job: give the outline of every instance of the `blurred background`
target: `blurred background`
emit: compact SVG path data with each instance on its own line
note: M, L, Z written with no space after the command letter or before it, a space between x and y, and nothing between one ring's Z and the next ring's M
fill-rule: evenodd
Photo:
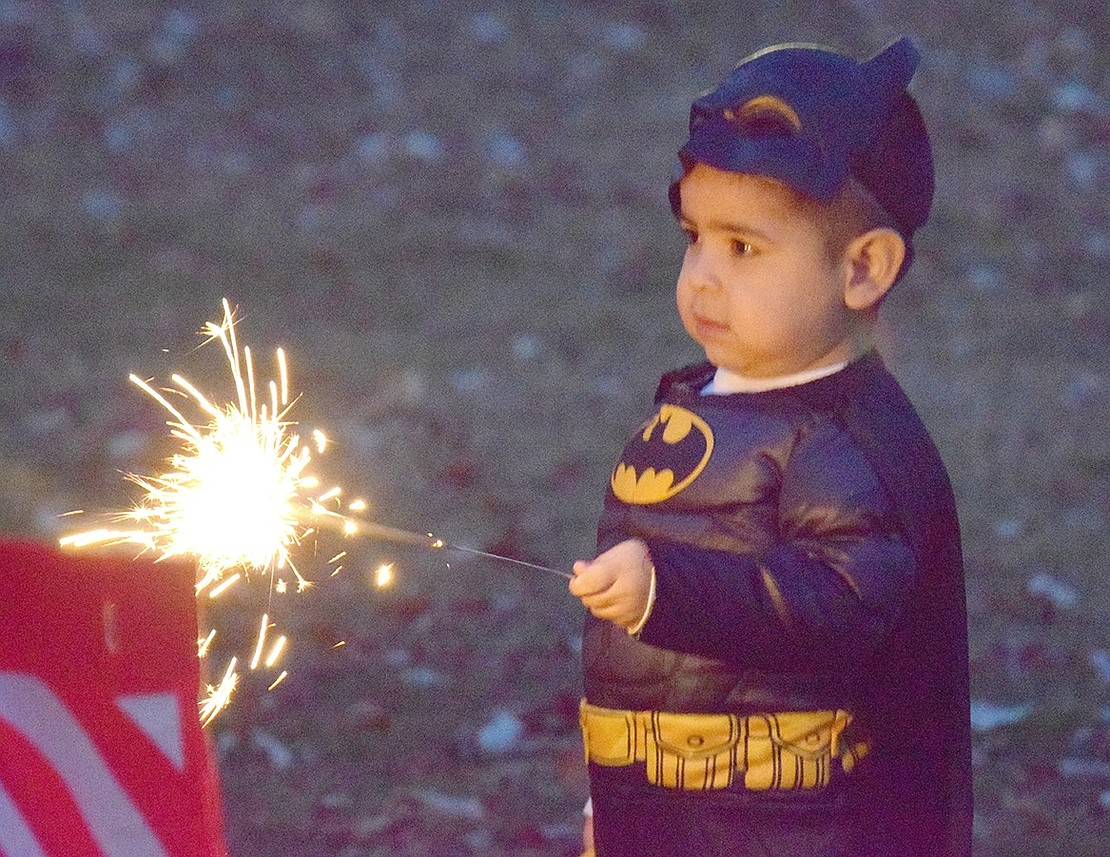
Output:
M162 380L179 370L216 397L233 397L222 355L196 335L226 295L240 310L240 336L264 362L278 345L289 351L300 422L333 438L320 475L368 498L375 520L559 568L589 554L607 475L629 429L643 417L660 372L700 357L681 331L671 299L682 246L664 191L692 98L754 49L779 41L818 41L863 58L902 33L916 38L925 55L913 86L933 135L939 180L934 215L919 237L917 264L887 304L882 351L928 423L953 476L964 527L971 638L978 855L1096 855L1110 842L1110 654L1105 577L1110 543L1110 315L1104 289L1110 250L1110 15L1103 0L1037 2L558 2L148 2L0 0L0 531L51 541L75 525L62 512L126 507L132 496L121 472L159 473L172 449L159 407L126 381L128 372ZM278 606L292 638L288 679L273 691L249 680L210 729L222 771L229 843L239 855L576 855L585 785L577 729L579 609L556 577L454 554L353 541L341 575L309 555L300 568L320 585ZM257 627L257 608L247 591L204 607L230 640ZM371 577L379 562L394 562L394 585L378 590Z

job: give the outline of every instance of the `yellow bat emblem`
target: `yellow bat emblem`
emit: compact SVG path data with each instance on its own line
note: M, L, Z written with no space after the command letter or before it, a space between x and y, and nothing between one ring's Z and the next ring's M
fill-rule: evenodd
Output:
M661 502L678 494L691 484L705 468L711 456L714 442L711 428L702 418L690 411L676 405L664 404L625 448L622 458L611 475L611 487L614 495L626 504L645 505Z

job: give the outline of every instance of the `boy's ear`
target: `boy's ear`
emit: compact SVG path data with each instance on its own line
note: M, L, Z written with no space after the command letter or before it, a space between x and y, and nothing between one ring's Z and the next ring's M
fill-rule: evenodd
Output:
M894 283L906 254L905 241L896 230L883 227L870 230L852 240L846 249L845 258L848 265L847 278L845 285L845 304L852 310L866 310L875 307Z

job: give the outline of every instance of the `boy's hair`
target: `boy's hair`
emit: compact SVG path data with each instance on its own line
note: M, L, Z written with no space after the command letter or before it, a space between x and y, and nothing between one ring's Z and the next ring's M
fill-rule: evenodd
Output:
M849 176L840 190L830 202L822 202L784 185L784 189L790 194L795 209L799 210L816 225L823 239L827 255L831 263L839 260L853 239L873 229L886 228L901 233L901 229L893 216L882 206L871 192L854 176ZM905 262L898 276L905 271Z
M697 98L691 109L689 138L679 151L679 165L668 191L673 211L679 214L679 182L692 165L700 162L728 172L747 173L772 178L797 193L826 236L831 253L841 251L853 237L876 227L890 227L902 236L907 253L897 279L908 269L913 257L913 233L928 219L934 188L931 148L919 108L906 89L920 58L911 41L903 37L863 64L823 47L793 44L770 47L744 60L717 88Z

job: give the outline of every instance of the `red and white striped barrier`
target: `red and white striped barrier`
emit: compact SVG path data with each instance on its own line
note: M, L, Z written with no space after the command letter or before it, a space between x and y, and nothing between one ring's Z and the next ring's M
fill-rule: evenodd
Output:
M168 854L207 857L226 854L222 830L217 772L198 719L199 664L192 568L173 564L62 552L32 543L0 540L0 855L7 857L84 857L161 857Z

